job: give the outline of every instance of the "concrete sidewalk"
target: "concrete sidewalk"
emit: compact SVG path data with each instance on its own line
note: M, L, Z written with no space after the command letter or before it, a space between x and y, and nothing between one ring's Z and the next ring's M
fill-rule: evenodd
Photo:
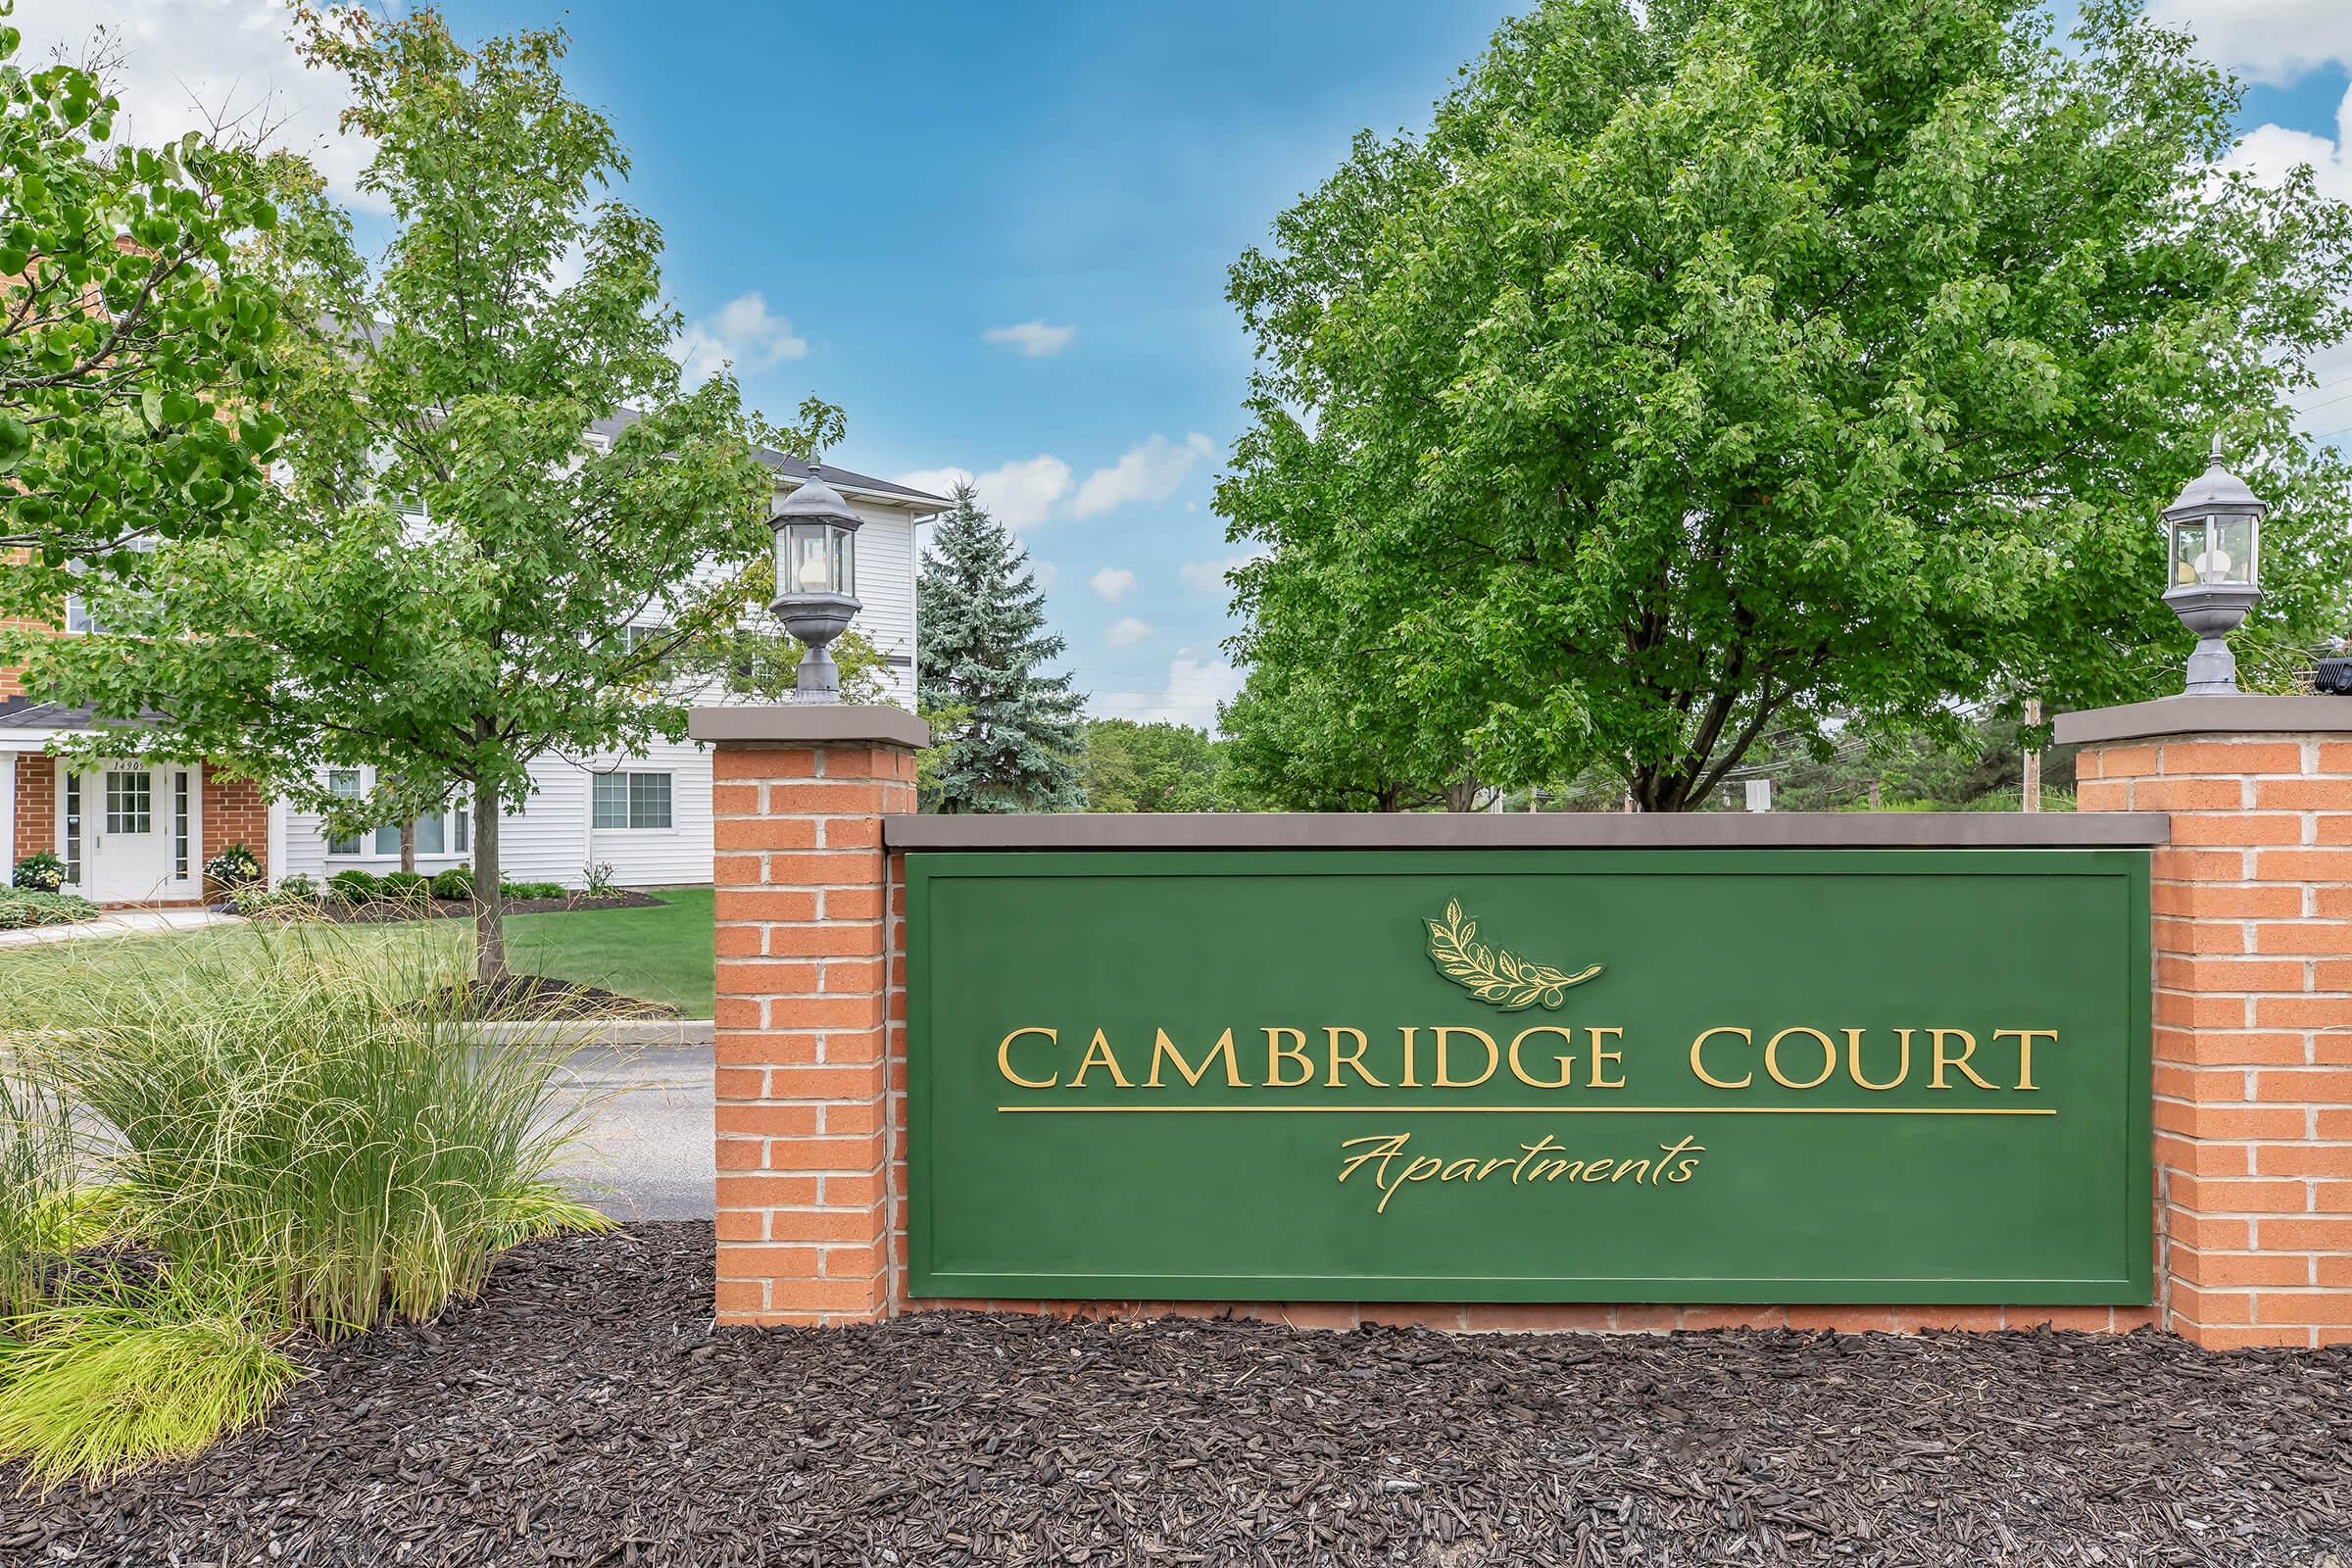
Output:
M243 924L243 918L201 907L145 909L131 908L106 911L97 919L72 924L0 931L0 948L134 935L148 935L194 930L216 925Z

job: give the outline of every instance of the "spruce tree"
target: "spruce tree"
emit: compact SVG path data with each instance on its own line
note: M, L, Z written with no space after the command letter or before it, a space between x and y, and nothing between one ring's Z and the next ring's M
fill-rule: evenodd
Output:
M946 812L1074 811L1082 807L1079 769L1081 694L1072 691L1070 674L1043 675L1039 666L1062 655L1065 639L1045 631L1044 596L1037 587L1025 553L978 503L973 487L963 483L955 490L955 506L936 525L918 584L918 677L920 706L935 725L935 760L923 779L923 808Z

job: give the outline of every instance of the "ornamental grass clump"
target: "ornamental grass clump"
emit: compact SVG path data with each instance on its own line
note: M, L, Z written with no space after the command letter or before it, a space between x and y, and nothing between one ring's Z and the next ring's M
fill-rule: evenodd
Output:
M70 1116L64 1100L47 1086L14 1068L0 1047L0 1345L18 1336L20 1322L43 1303L58 1261L76 1242L75 1158Z
M100 1480L152 1462L190 1457L226 1433L260 1420L278 1396L306 1373L279 1346L285 1335L271 1328L229 1279L189 1270L167 1269L142 1280L85 1281L17 1320L18 1340L0 1352L0 1462L23 1460L27 1484L45 1491L72 1479Z
M455 943L393 954L325 924L302 923L237 937L155 940L133 964L81 943L15 956L0 1000L0 1463L24 1460L27 1484L45 1488L192 1454L220 1436L258 1420L303 1371L288 1349L302 1338L335 1339L392 1319L421 1320L480 1287L498 1251L533 1236L608 1223L548 1179L586 1111L553 1103L565 1054L555 1036L476 1042Z
M70 961L52 969L67 998L51 997L43 1063L55 1084L121 1141L107 1160L120 1232L159 1250L173 1267L227 1278L283 1326L332 1339L391 1319L421 1320L479 1288L497 1251L532 1234L604 1223L593 1211L559 1195L547 1178L583 1115L550 1108L564 1054L551 1037L477 1042L437 950L412 957L349 940L330 927L302 926L233 946L193 944L159 950L155 962L112 968L106 984L75 991Z

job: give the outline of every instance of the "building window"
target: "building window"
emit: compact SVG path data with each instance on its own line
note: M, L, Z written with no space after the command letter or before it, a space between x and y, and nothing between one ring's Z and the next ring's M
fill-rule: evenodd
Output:
M151 775L144 771L109 770L105 776L105 831L111 834L142 835L153 831Z
M189 774L184 768L174 773L174 875L183 879L189 875L191 853L191 806Z
M594 777L592 827L596 829L667 829L672 827L671 775L666 772L631 772L597 773Z
M77 886L83 882L82 852L82 809L81 777L78 773L67 772L64 784L64 829L65 845L64 858L67 862L66 881Z
M70 594L66 601L65 629L71 634L86 634L101 631L101 627L90 612L86 601L79 594Z
M361 800L366 794L361 770L354 768L335 768L328 771L328 789L330 794L339 800ZM361 838L356 834L330 839L327 849L329 856L358 856L361 852Z
M470 854L470 811L462 798L450 810L418 817L413 824L416 854L422 858ZM326 851L331 857L396 860L401 852L401 827L396 823L379 825L366 831L329 840ZM365 800L369 792L369 770L359 768L330 768L327 775L328 792L339 800Z

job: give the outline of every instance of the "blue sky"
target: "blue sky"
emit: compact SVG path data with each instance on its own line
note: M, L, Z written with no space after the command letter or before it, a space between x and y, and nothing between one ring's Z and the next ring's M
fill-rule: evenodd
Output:
M847 408L851 430L835 461L892 478L968 470L1034 553L1073 670L1099 711L1206 721L1234 683L1217 644L1228 633L1217 567L1234 553L1208 504L1214 475L1240 425L1249 345L1224 297L1225 270L1290 201L1329 172L1356 128L1415 127L1510 6L1486 0L1202 0L1187 3L906 0L783 5L609 0L559 8L533 0L454 0L446 7L461 33L562 22L574 37L566 75L579 96L609 112L635 158L625 196L665 227L667 283L701 358L731 357L754 402L782 416L811 389ZM187 99L274 95L295 135L324 136L334 107L276 42L272 0L21 0L19 19L36 47L109 21L131 48L125 99L141 140L174 132ZM2350 199L2352 169L2337 119L2352 83L2352 7L2343 0L2154 0L2249 77L2246 159L2268 172L2308 158ZM2352 351L2323 363L2309 427L2352 426ZM355 152L327 144L322 162L346 175Z

